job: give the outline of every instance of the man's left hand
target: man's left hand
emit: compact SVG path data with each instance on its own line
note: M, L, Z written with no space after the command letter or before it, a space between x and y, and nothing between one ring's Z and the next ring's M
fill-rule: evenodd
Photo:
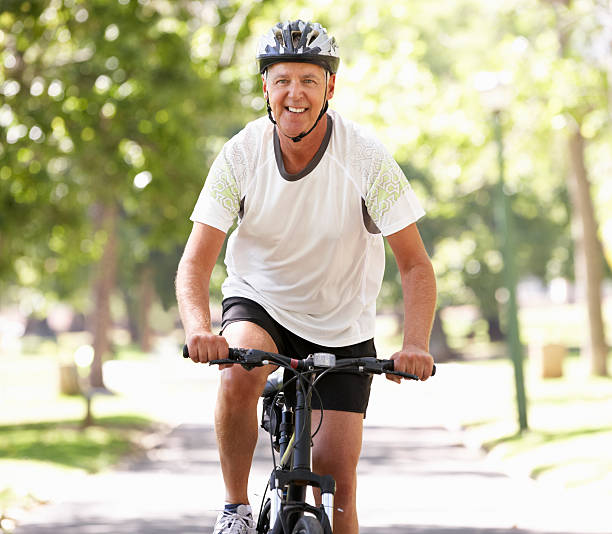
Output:
M394 370L417 375L422 381L426 380L431 376L433 368L434 360L431 354L421 348L414 346L407 346L402 349L391 356L391 360L394 360ZM387 378L397 383L401 383L401 377L392 375L386 375Z

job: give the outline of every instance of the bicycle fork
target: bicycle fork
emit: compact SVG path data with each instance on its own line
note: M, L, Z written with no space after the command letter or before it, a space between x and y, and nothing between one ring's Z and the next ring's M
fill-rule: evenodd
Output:
M335 480L329 475L320 476L308 470L296 470L288 472L279 470L272 473L270 481L271 496L270 519L270 526L274 534L282 532L280 526L284 523L291 525L290 532L292 529L292 525L304 511L312 513L324 524L326 523L319 509L305 503L306 491L308 486L321 488L321 503L331 531L333 527ZM295 514L295 521L290 518ZM279 521L282 514L284 519Z
M295 422L293 410L287 406L283 407L279 439L281 459L280 469L275 470L272 474L270 480L271 499L270 518L270 526L274 534L280 533L282 524L288 525L290 533L298 517L307 511L315 515L322 524L328 523L330 533L333 528L333 521L335 482L332 476L314 474L311 469L310 431L311 419L311 411L305 407L305 399L301 388L297 388L296 397ZM324 512L305 503L307 486L321 488L321 502Z

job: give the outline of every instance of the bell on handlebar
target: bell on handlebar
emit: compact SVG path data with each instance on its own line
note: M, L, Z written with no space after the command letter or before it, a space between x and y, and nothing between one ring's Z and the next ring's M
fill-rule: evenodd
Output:
M326 367L324 368L334 367L336 363L336 355L329 353L324 353L313 353L312 355L313 363L314 367Z

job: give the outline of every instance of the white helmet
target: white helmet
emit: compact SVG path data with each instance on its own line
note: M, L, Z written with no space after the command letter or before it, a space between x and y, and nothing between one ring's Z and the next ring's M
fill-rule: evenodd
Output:
M313 23L298 20L278 23L262 36L260 40L256 57L258 61L261 74L271 65L280 62L302 62L318 64L332 74L337 72L339 62L338 47L334 38L328 35L326 29L318 23Z

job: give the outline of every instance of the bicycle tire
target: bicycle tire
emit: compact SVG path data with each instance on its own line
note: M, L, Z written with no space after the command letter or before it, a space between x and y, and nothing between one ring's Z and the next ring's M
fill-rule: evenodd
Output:
M260 515L258 519L256 530L257 534L268 534L270 527L270 516L271 500L267 499Z
M292 534L323 534L324 532L323 528L319 521L315 518L311 516L302 516L298 521L295 526L293 530Z

